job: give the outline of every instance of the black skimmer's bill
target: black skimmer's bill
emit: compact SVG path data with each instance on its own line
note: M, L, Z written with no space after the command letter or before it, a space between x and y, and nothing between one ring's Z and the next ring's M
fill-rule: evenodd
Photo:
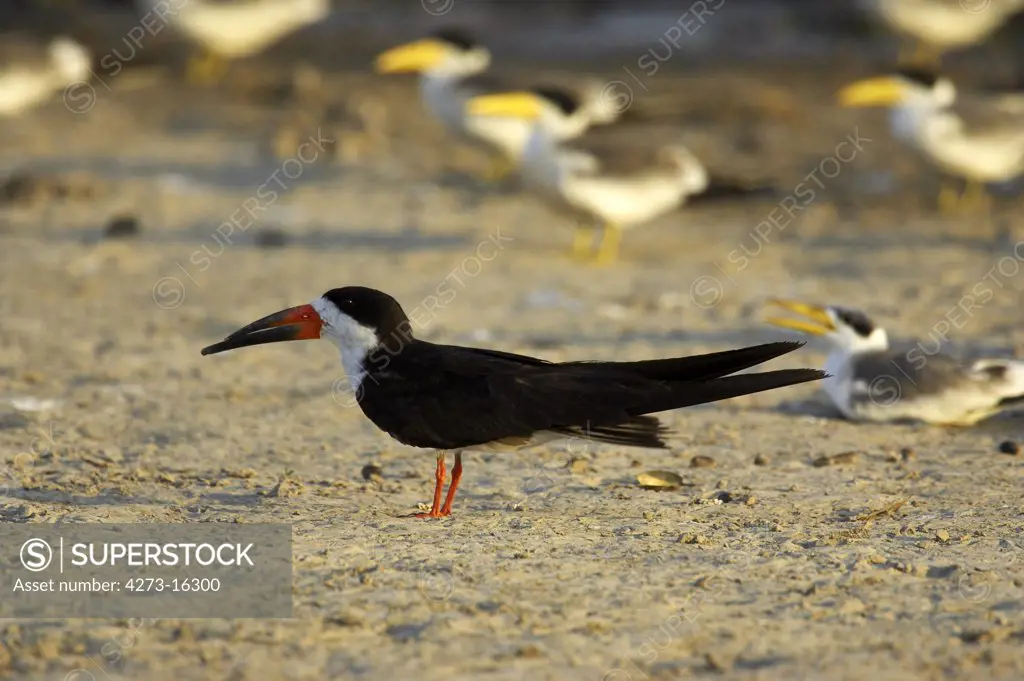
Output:
M428 37L391 48L377 57L374 68L381 74L418 73L422 104L451 133L464 140L478 144L492 153L492 163L486 177L490 180L500 180L518 166L531 131L531 123L514 116L480 116L466 109L466 103L474 96L516 90L532 85L521 78L514 78L491 71L491 55L489 49L464 30L452 27L441 30ZM578 127L563 130L563 138L580 134L590 125L612 123L624 112L607 90L607 85L594 79L576 77L572 84L550 84L548 88L578 98L581 102L576 120Z
M966 179L974 200L985 201L985 183L1007 181L1024 174L1024 96L1017 94L991 94L976 92L959 92L949 78L928 71L916 69L859 81L845 87L839 94L840 104L850 107L877 106L891 107L890 126L895 137L910 145L946 174ZM961 201L950 187L944 187L939 207L948 212Z
M836 306L819 306L794 301L774 300L773 304L797 314L802 318L773 317L767 320L770 324L825 338L831 347L824 367L829 375L822 385L831 402L849 420L874 422L915 421L948 426L968 426L1005 410L1024 404L1024 361L1008 359L983 359L965 362L939 352L940 343L920 343L905 352L891 350L886 332L860 311Z
M419 516L435 518L449 515L462 472L462 450L519 448L561 437L585 437L611 444L664 449L668 431L651 414L740 396L824 378L824 372L808 369L791 369L752 374L729 375L798 349L803 343L781 342L697 356L633 362L582 362L552 363L541 359L491 350L435 344L415 339L409 320L398 302L385 293L362 286L333 289L311 303L271 314L236 331L224 340L201 350L204 356L247 346L284 341L325 338L340 347L342 364L362 412L379 428L403 444L437 450L436 482L431 512ZM455 451L451 485L442 505L445 451Z

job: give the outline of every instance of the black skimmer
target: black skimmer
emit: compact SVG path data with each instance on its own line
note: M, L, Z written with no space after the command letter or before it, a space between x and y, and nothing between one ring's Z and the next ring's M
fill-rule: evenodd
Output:
M663 449L668 432L652 414L825 378L824 372L808 369L792 369L750 374L729 375L798 349L803 343L780 342L697 356L633 362L555 362L492 350L435 344L414 338L409 319L396 299L375 289L353 286L330 290L313 302L274 313L248 325L201 351L203 355L272 342L325 338L340 348L342 364L362 412L379 428L403 444L437 450L435 487L431 511L417 516L433 518L448 516L462 473L462 450L516 449L562 437L587 437L604 443ZM450 488L442 505L446 451L455 452Z

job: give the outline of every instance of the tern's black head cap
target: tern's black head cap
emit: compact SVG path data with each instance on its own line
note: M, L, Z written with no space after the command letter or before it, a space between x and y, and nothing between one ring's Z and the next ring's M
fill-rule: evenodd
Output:
M832 307L833 311L839 321L852 329L857 335L865 338L871 335L875 328L874 323L861 311L848 308L836 307Z
M398 302L388 294L371 288L356 286L350 286L327 291L322 297L335 305L339 311L350 317L362 326L375 329L381 338L401 330L407 330L409 321L405 313Z
M545 85L532 88L532 92L542 97L555 106L566 115L571 115L578 110L582 103L579 98L575 94L563 87Z
M928 89L933 88L939 79L938 73L925 69L915 68L909 68L898 71L897 75L909 81Z
M449 27L438 31L433 34L435 38L444 42L461 51L469 51L481 46L480 43L467 31L463 29L455 27Z

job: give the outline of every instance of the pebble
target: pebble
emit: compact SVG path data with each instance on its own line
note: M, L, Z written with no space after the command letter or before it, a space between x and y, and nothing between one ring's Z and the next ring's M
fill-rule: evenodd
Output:
M755 456L753 463L757 466L766 466L770 464L770 458L761 454Z
M1020 455L1020 447L1015 441L1007 440L999 444L999 452L1006 454L1016 456Z
M950 540L950 536L947 530L938 530L935 534L935 538L939 541L945 542Z
M570 472L576 474L584 474L590 471L589 459L578 457L572 457L567 466Z
M107 225L104 230L104 239L115 239L128 238L136 236L140 233L141 229L140 223L134 216L128 215L113 218Z
M268 228L255 232L253 240L254 245L258 248L281 248L287 245L290 236L282 230L274 228Z
M716 462L712 457L703 455L697 455L692 458L689 465L693 468L711 468L716 466Z
M367 464L362 468L361 473L364 480L377 482L382 478L382 468L374 464Z
M670 471L660 471L656 470L639 474L636 479L640 486L649 489L675 489L682 485L682 478L677 474Z
M856 463L859 457L859 453L855 451L848 451L831 456L823 455L816 458L813 462L814 467L823 467L843 465Z

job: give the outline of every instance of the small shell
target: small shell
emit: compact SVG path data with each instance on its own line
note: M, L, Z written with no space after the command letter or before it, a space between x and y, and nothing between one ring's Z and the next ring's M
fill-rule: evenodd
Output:
M677 474L670 471L656 470L642 473L637 476L637 481L641 487L648 489L674 489L680 487L683 483L682 478Z

